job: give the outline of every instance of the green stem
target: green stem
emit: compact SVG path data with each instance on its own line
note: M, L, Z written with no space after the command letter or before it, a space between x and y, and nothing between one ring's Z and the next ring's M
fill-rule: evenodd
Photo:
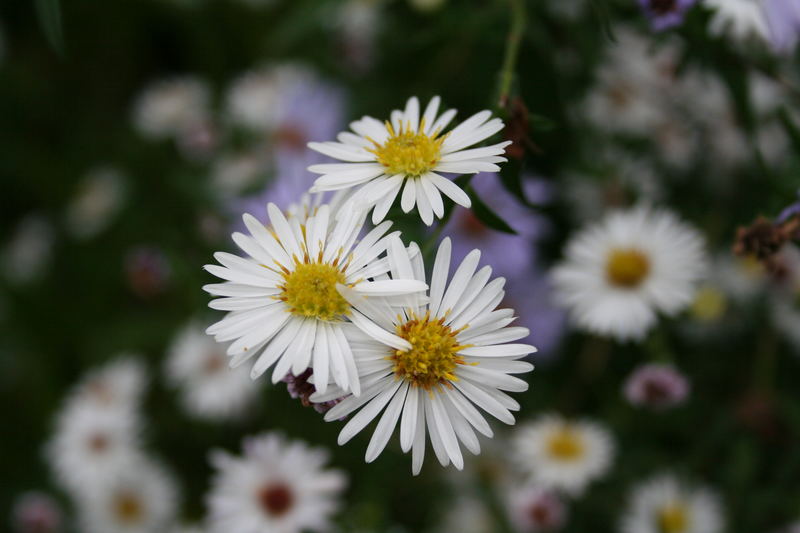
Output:
M513 79L521 42L524 33L526 22L526 13L525 0L508 0L511 8L511 26L508 34L503 65L500 75L500 83L498 103L500 107L505 107L510 92Z

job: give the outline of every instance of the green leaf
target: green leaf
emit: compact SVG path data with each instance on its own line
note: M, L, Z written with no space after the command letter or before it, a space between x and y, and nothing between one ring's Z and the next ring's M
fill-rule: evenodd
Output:
M470 197L472 204L472 210L478 219L488 227L495 230L506 233L516 235L516 231L487 205L484 203L471 187L467 187L466 191Z
M59 54L63 54L64 50L64 44L62 22L60 0L36 0L36 7L41 27L49 43Z

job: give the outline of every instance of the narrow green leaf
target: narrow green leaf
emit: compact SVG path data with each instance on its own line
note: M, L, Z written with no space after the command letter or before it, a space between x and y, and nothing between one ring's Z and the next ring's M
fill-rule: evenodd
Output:
M64 43L62 22L60 0L36 0L36 7L41 27L49 43L59 54L63 54L64 50Z
M489 228L502 232L516 235L516 231L487 205L480 198L470 186L466 190L472 202L472 210L477 218Z

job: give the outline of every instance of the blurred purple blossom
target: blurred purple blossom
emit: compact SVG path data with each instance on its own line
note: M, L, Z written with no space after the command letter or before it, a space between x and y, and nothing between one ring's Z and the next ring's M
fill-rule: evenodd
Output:
M340 402L343 398L331 400L326 402L318 403L314 403L310 400L310 396L316 392L316 387L308 380L313 374L312 369L308 369L296 376L288 374L281 380L287 384L287 390L291 398L296 399L300 399L303 406L311 406L319 413L323 414Z
M784 209L780 213L775 221L775 224L781 224L785 222L791 218L795 216L800 216L800 191L798 191L798 200Z
M774 50L780 53L791 53L794 49L800 39L800 2L797 0L764 0L763 7L770 31L772 44Z
M627 400L634 406L651 408L661 410L676 406L684 402L690 393L690 385L686 377L671 365L659 364L646 364L636 369L628 378L624 386L624 394Z
M160 294L168 287L171 274L171 270L168 260L160 249L147 246L140 246L129 251L126 255L124 261L124 270L129 287L136 295L143 299L150 299Z
M696 0L637 0L640 6L649 20L654 31L662 31L679 25L683 23L686 12L698 1Z
M38 492L27 492L18 497L13 506L13 525L15 533L56 533L62 531L63 516L60 506L53 498L46 494Z
M551 531L555 531L563 527L567 517L567 508L564 502L556 493L537 486L528 486L514 492L511 497L510 508L510 517L515 529L521 533L535 533Z

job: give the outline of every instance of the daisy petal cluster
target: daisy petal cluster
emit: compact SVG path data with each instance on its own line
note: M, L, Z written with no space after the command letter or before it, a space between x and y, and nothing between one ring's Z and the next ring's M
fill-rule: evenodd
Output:
M696 287L708 264L702 238L697 231L669 212L642 206L613 212L596 224L591 225L570 240L567 246L565 260L554 269L553 276L557 297L570 312L574 323L581 328L600 335L610 336L620 340L640 340L655 325L659 312L672 316L692 303Z
M444 211L443 194L464 207L470 207L471 202L467 194L441 173L468 174L499 171L498 163L506 161L502 156L509 141L478 148L470 148L499 132L504 126L500 119L491 117L491 111L479 112L449 131L444 132L457 113L452 109L440 113L440 98L434 96L423 111L417 98L411 97L403 110L394 110L386 122L367 116L350 124L352 131L340 133L336 142L309 143L309 148L343 162L340 163L312 165L309 170L320 175L311 190L320 191L356 189L350 200L372 210L372 220L376 224L383 220L399 194L401 209L407 213L416 207L425 225L431 225L435 217L442 218Z
M375 418L380 418L366 451L366 462L374 461L385 448L398 424L401 449L412 452L412 472L418 475L423 463L427 438L431 443L436 457L444 467L451 463L460 470L464 464L461 445L476 455L481 451L476 431L490 438L494 433L480 410L507 424L514 424L513 413L520 405L503 391L520 392L527 390L529 384L513 375L529 372L534 366L520 359L536 351L534 346L512 342L529 336L527 328L509 326L515 319L512 309L497 309L504 296L504 278L491 279L491 266L479 268L480 252L476 250L469 254L450 277L451 242L445 238L438 250L430 280L430 290L426 296L414 295L400 308L394 308L386 302L369 301L350 289L342 292L354 307L352 327L348 329L364 388L362 395L347 397L327 412L324 419L331 421L355 413L339 433L339 444L345 444ZM392 276L425 282L424 264L414 245L406 249L396 237L392 242L389 257ZM333 386L328 392L311 396L312 401L326 401L341 396L343 391Z

